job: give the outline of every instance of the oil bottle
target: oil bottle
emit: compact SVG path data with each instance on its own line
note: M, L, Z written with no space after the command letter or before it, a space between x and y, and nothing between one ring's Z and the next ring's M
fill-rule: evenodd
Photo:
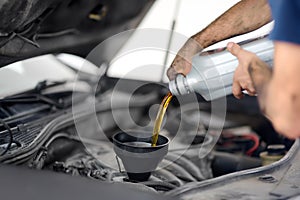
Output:
M176 78L169 82L169 89L173 95L184 95L189 93L196 92L200 94L205 100L210 101L227 95L232 93L232 87L234 71L238 65L238 61L236 57L226 50L209 55L197 55L193 57L192 62L192 68L190 72L185 76L178 74ZM240 46L244 49L254 53L261 59L269 64L269 66L273 66L273 57L274 49L273 42L266 37L264 37L247 43Z

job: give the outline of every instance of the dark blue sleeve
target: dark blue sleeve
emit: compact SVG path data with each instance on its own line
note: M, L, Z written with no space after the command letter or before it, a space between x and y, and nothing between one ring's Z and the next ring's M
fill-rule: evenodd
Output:
M270 39L275 40L289 42L300 44L300 0L269 0L272 11L272 16L275 21L275 25L270 35Z

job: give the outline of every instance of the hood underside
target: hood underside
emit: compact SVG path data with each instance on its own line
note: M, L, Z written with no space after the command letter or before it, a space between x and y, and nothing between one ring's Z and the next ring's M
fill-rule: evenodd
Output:
M19 60L43 54L65 52L84 56L97 44L113 34L136 27L142 17L153 1L154 0L129 0L125 1L121 0L69 0L65 1L59 0L50 0L46 1L42 0L0 0L0 67Z

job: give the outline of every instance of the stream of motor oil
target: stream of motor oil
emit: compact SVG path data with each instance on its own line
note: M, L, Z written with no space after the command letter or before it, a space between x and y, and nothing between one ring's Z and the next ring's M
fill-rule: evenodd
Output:
M157 114L153 130L152 141L151 146L154 147L155 147L158 139L161 126L165 113L170 102L172 98L172 96L171 92L168 92L166 96L163 99L160 105L159 110Z

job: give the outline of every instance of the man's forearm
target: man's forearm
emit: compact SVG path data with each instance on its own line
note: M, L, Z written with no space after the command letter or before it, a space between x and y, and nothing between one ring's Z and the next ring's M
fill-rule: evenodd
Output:
M205 48L217 42L231 37L249 32L254 30L262 26L271 21L271 13L269 5L267 0L243 0L238 3L232 7L210 24L210 25L200 32L191 37L198 42L197 43L201 44L202 48Z
M205 48L215 43L234 36L249 32L258 28L269 22L271 19L271 13L269 5L267 0L242 0L242 1L233 6L203 30L191 37L183 46L179 51L176 56L167 72L167 74L170 80L174 79L178 73L188 74L191 69L191 62L192 58L196 53L201 51Z
M275 42L274 65L272 76L270 78L270 72L258 64L249 68L249 72L257 89L260 106L265 115L271 120L276 130L290 138L296 138L300 136L300 81L299 77L300 71L299 65L300 61L300 45L284 42Z

